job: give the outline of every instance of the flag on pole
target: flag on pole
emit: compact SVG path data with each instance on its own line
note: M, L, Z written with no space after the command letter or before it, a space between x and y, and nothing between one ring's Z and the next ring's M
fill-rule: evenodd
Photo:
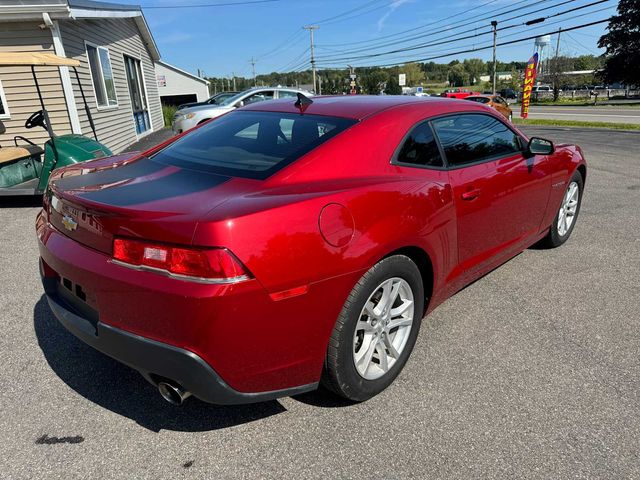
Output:
M521 118L526 119L528 115L531 98L532 89L536 79L538 59L538 53L536 52L529 60L525 69L521 105L521 112L520 114Z

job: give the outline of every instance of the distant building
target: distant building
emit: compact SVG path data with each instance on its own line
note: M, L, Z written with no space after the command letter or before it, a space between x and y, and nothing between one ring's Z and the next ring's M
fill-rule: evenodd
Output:
M498 72L496 73L497 79L499 82L501 80L508 81L512 79L512 73L510 72ZM479 80L485 82L492 81L492 75L481 75Z
M157 85L162 105L179 105L183 103L196 102L201 102L210 97L209 88L209 81L206 80L160 60L155 63L155 69Z

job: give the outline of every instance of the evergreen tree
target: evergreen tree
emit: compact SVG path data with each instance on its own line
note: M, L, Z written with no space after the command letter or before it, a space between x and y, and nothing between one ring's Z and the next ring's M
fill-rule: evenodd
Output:
M636 0L620 0L617 9L618 14L612 17L607 28L608 32L599 39L598 46L606 49L604 70L601 75L609 83L621 81L628 85L640 85L640 2Z
M402 93L402 88L399 84L398 79L395 75L391 75L387 83L384 93L388 95L401 95Z

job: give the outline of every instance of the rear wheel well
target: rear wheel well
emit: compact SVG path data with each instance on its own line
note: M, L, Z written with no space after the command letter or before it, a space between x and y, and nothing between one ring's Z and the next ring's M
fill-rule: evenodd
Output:
M207 118L206 118L204 119L200 121L199 121L197 125L199 125L211 119Z
M427 253L422 248L410 246L401 248L386 255L385 258L395 255L403 255L408 257L415 263L419 270L422 278L425 297L425 312L428 307L429 301L432 295L433 289L434 278L432 261Z

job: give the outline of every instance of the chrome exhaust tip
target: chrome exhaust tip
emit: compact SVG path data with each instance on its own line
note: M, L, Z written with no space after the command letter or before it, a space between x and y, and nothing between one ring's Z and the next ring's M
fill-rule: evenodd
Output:
M166 382L158 382L158 390L163 399L170 403L174 405L180 406L184 401L187 398L192 394L187 391L177 384Z

